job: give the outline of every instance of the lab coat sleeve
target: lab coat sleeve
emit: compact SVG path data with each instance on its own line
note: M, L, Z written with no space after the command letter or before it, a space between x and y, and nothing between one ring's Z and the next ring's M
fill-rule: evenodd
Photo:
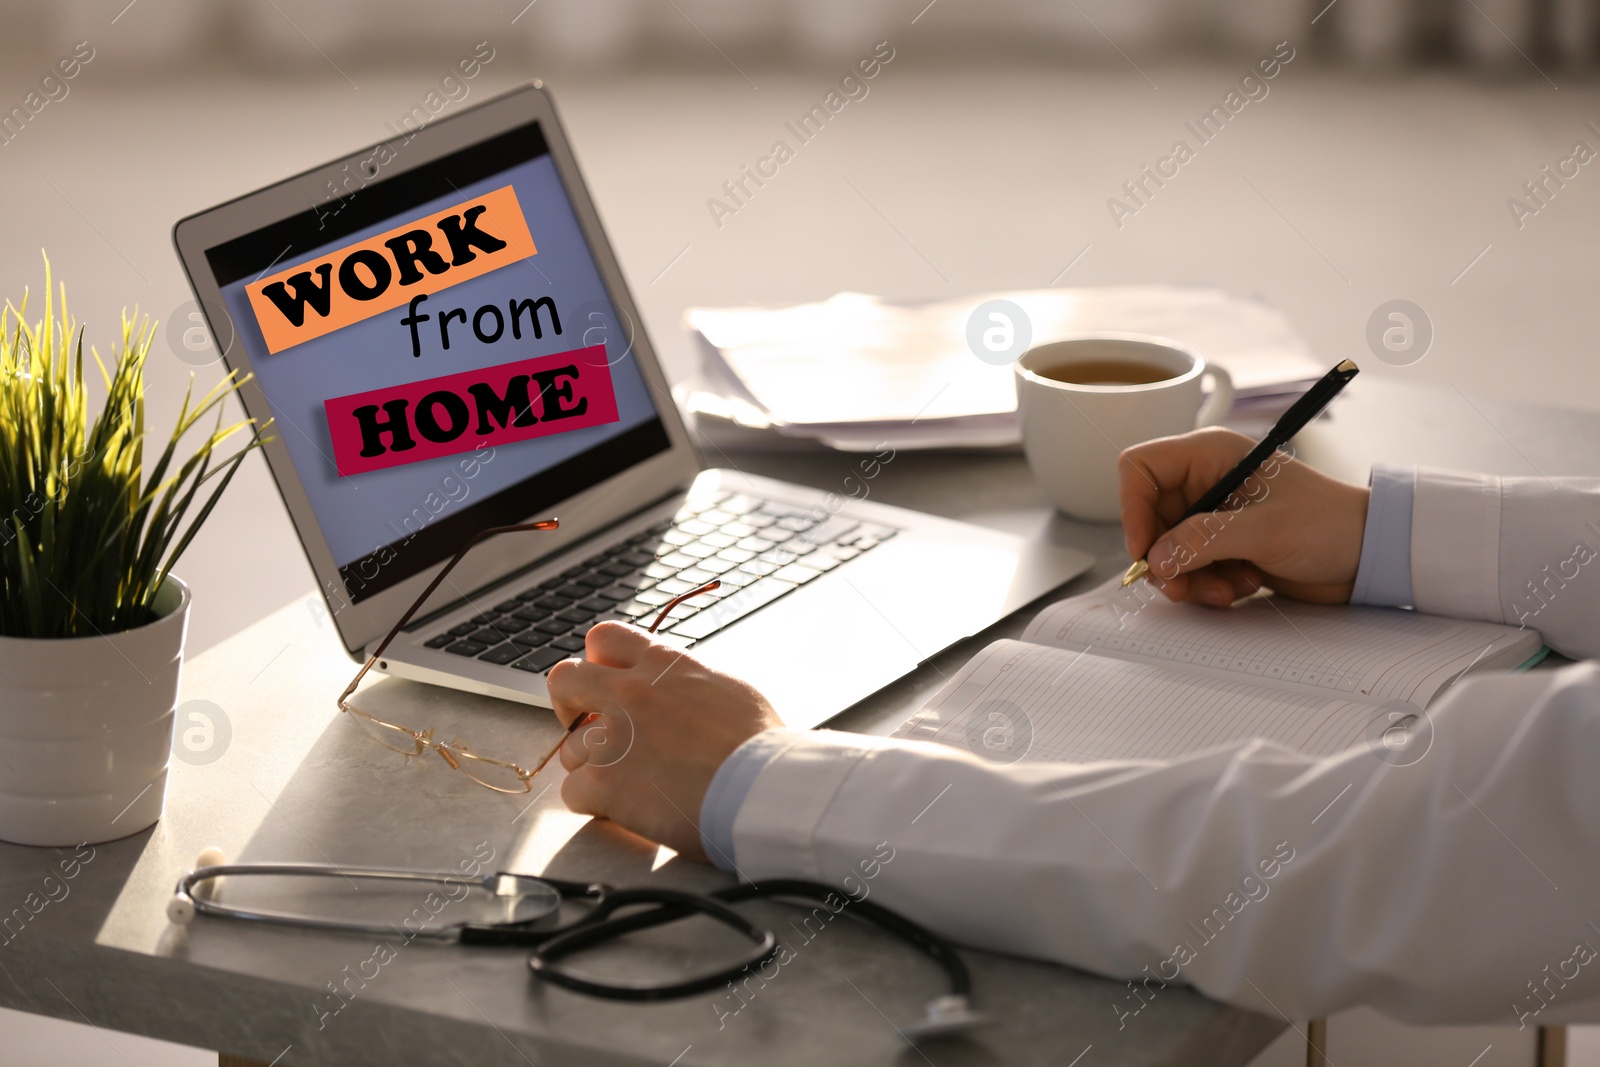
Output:
M1435 614L1492 621L1538 629L1552 648L1572 658L1592 658L1600 655L1600 478L1499 477L1422 469L1417 472L1411 530L1412 592L1417 610Z
M1600 909L1600 665L1588 663L1553 671L1466 679L1434 707L1425 755L1403 766L1364 746L1318 761L1258 740L1169 762L992 765L953 747L826 732L787 734L753 783L732 825L738 871L746 879L799 877L828 882L887 904L966 945L1069 964L1115 978L1190 984L1218 999L1289 1019L1315 1017L1363 1002L1409 1022L1543 1023L1600 1020ZM1108 995L1108 1012L1129 1013L1139 1000Z
M1542 1024L1600 1020L1600 773L1600 664L1581 663L1558 670L1465 679L1436 700L1410 750L1362 746L1320 761L1257 740L1162 762L994 765L944 746L826 732L767 737L762 762L732 820L733 855L743 878L804 877L855 887L968 945L1060 962L1145 984L1187 983L1218 999L1289 1018L1314 1017L1364 1002L1405 1021ZM1553 647L1576 657L1600 653L1600 481L1481 478L1421 470L1416 479L1412 530L1414 594L1419 610L1537 626ZM1139 1001L1117 998L1107 1009L1124 1017Z
M1395 607L1413 606L1411 567L1412 521L1416 474L1415 468L1400 468L1377 464L1372 468L1367 514L1359 564L1349 603L1360 605Z

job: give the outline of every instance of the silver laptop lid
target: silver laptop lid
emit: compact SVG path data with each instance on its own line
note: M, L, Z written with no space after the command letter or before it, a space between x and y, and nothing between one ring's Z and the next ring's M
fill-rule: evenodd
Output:
M264 453L348 650L355 653L384 632L470 533L488 527L559 515L559 533L506 535L475 548L433 599L440 605L555 552L691 482L700 466L548 97L536 84L181 221L173 229L178 253L228 368L255 376L240 392L245 408L257 421L276 420Z

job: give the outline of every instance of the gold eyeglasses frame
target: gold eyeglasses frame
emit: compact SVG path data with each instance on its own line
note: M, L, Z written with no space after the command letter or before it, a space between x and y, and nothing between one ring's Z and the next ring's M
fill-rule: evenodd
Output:
M531 791L533 779L559 751L565 742L591 716L579 715L530 771L513 762L478 755L464 740L435 741L433 725L419 731L382 719L350 703L350 699L367 673L378 663L387 648L458 563L479 543L503 533L556 530L560 524L557 519L484 529L471 538L438 573L377 646L336 701L338 710L355 716L369 725L375 740L399 754L414 758L431 749L453 769L461 772L476 784L496 792L515 795ZM714 580L678 595L662 606L647 632L654 633L675 607L687 600L720 587L720 581ZM511 787L486 779L492 767L509 774L519 784ZM394 732L393 743L380 731Z

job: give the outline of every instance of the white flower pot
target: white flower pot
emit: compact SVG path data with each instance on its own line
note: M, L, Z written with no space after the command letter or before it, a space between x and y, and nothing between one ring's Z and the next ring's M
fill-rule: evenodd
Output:
M101 636L37 639L0 636L0 840L26 845L63 846L109 841L131 835L157 822L162 810L184 642L191 596L184 582L169 576L155 598L156 621L135 629Z

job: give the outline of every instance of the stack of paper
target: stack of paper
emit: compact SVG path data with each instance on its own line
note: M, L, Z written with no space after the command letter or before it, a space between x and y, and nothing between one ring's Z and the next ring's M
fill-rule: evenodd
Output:
M1218 290L1159 285L989 293L935 303L897 303L862 294L843 293L821 303L781 308L691 308L684 322L703 354L700 376L679 386L675 393L700 433L716 443L750 448L812 441L848 451L869 451L887 443L897 448L1014 446L1019 439L1012 368L980 361L967 344L967 327L974 310L987 300L1007 299L1027 312L1034 345L1084 332L1129 332L1170 338L1231 371L1236 387L1234 420L1271 420L1325 370L1278 311L1257 301L1233 297Z

